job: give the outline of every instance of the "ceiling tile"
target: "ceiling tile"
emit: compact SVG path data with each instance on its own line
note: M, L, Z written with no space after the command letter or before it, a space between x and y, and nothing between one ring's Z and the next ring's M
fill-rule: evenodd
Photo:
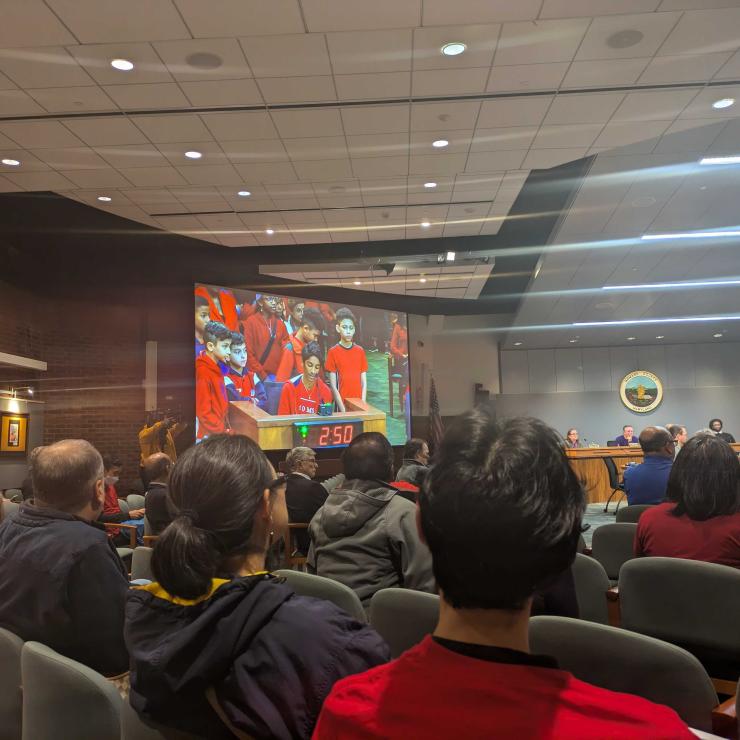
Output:
M610 16L594 18L576 55L575 60L649 57L655 54L679 18L681 13L647 13L643 14ZM636 31L642 36L634 38L636 42L625 46L625 41L617 34Z
M236 169L242 177L245 182L280 183L293 182L298 179L292 164L284 162L276 163L252 163L245 165L235 165Z
M127 118L88 118L66 119L61 122L86 144L90 146L120 145L146 143L148 139Z
M368 73L376 74L386 72L407 71L411 70L411 56L412 34L410 29L382 31L364 31L327 34L326 38L330 52L332 69L335 75L344 75Z
M169 144L159 144L158 148L174 167L195 167L219 165L228 165L226 157L218 143L209 141L203 142L188 142ZM203 157L199 159L190 159L185 156L185 151L200 151Z
M263 101L254 79L239 79L237 80L202 81L194 82L181 82L180 86L194 107L221 106L252 105L261 105Z
M290 139L284 139L283 143L288 154L293 161L309 161L323 159L346 159L348 155L345 138L346 137L325 137Z
M338 109L328 108L326 109L302 110L284 110L272 111L271 115L281 137L286 138L317 137L324 136L338 136L344 134Z
M132 183L136 186L152 187L176 185L183 185L187 184L184 178L172 167L141 167L125 169L119 171Z
M111 110L116 109L116 105L105 93L102 89L96 86L88 86L84 87L36 89L30 90L31 96L50 113L57 113Z
M600 147L606 146L613 147L630 145L662 134L670 126L670 121L613 121L606 124L599 135L593 143L593 146Z
M647 85L688 82L699 82L711 79L715 74L729 58L730 54L726 53L702 54L675 56L660 56L654 57L640 77L638 83Z
M634 13L647 13L652 12L658 8L661 0L622 0L618 3L614 3L613 0L545 0L540 14L540 18L556 18L611 15Z
M346 135L357 134L372 134L409 131L409 112L410 106L406 105L396 106L360 106L342 109L341 117Z
M431 69L448 70L466 68L491 67L501 26L496 25L484 25L417 28L414 32L413 49L414 71ZM463 54L451 57L444 55L441 51L442 46L452 41L464 43L467 47Z
M59 190L67 190L74 189L76 186L61 174L51 171L45 172L31 172L11 174L6 175L7 179L24 190L32 191Z
M81 43L94 43L124 41L140 41L188 38L189 32L170 0L126 0L125 4L114 0L46 0L49 6L72 32Z
M376 100L396 98L409 98L411 93L411 74L407 72L388 72L390 73L367 74L339 75L334 76L338 98L342 100Z
M409 161L408 156L397 156L393 157L352 158L352 168L353 172L356 177L367 178L388 176L392 177L408 175Z
M658 10L686 10L711 8L736 7L736 0L662 0Z
M541 0L520 0L516 3L509 0L457 0L453 3L448 0L424 0L423 25L450 25L461 24L494 23L506 21L528 20L537 18L541 5Z
M472 94L484 91L489 71L489 67L483 68L444 70L431 70L413 71L412 76L412 94L417 97L428 97L444 95Z
M157 84L108 85L103 88L108 94L122 109L129 110L175 108L184 108L189 106L189 102L176 83L161 83Z
M311 77L280 77L258 79L259 86L266 104L336 101L336 93L332 76L313 76Z
M712 118L718 120L737 117L740 113L740 107L736 104L730 107L722 109L714 109L711 104L720 98L731 97L740 100L740 86L734 85L702 89L684 109L681 113L681 118Z
M413 175L423 174L428 175L449 175L464 171L467 154L432 155L415 155L410 157L409 173Z
M304 209L319 208L319 202L315 197L311 196L312 197L295 197L273 198L276 208L281 209Z
M500 92L524 90L556 90L560 85L563 78L569 67L569 62L559 63L505 66L501 67L494 66L491 70L486 90L488 92Z
M556 97L553 102L544 121L547 124L595 123L608 121L625 97L623 93L588 93L579 95L571 95L563 94Z
M305 30L301 16L298 0L271 0L267 3L262 0L209 0L208 4L200 0L174 0L175 4L195 37L209 38L251 35L265 35L295 33L300 33Z
M0 110L5 117L14 116L20 116L42 114L46 112L43 108L36 103L31 97L24 92L19 90L0 90Z
M494 61L495 66L571 61L589 25L589 19L570 19L568 20L540 20L533 22L508 23L503 26Z
M456 195L461 195L472 192L485 192L486 196L480 200L492 200L498 191L503 179L503 174L493 174L489 175L456 175L454 186L454 191ZM476 198L468 197L468 201Z
M0 133L0 150L4 149L17 148L18 144L6 136Z
M90 85L93 81L68 53L63 47L40 47L31 49L0 49L0 69L18 85L23 88L35 88L66 87Z
M123 190L121 191L129 200L139 205L146 204L154 204L166 206L176 206L180 203L171 193L169 190L162 188L137 188L139 189Z
M387 29L415 27L421 24L421 0L406 0L400 3L395 0L376 0L372 3L368 3L363 0L302 0L302 7L309 32L326 31L341 31Z
M263 36L252 36L241 39L241 43L255 77L260 78L331 75L332 71L327 50L324 34L302 34Z
M712 52L735 52L740 44L738 36L738 28L740 28L740 7L700 10L685 12L666 39L659 51L659 55L686 54L704 54Z
M547 169L576 160L584 156L587 151L587 147L582 148L558 149L531 149L525 158L522 166L529 169Z
M476 129L470 148L471 153L485 151L498 151L527 149L531 144L538 129L536 126L515 126L517 127L493 128L488 129L482 128Z
M399 178L395 179L387 178L389 179L367 180L361 181L362 197L364 205L371 206L402 205L406 203L406 178Z
M0 163L0 172L7 174L11 174L15 172L24 172L47 171L51 169L50 166L40 159L34 156L30 151L6 148L0 150L2 158L14 159L21 162L20 166L10 166Z
M266 111L244 111L246 112L222 113L211 113L201 114L201 118L210 131L214 138L220 141L239 141L247 139L273 139L279 137L270 116Z
M715 76L716 79L737 79L740 75L740 50L730 57L728 61L719 71Z
M481 105L480 114L477 125L483 128L534 125L539 125L553 100L552 96L539 96L535 97L484 101Z
M168 193L185 205L190 206L193 204L205 202L220 202L221 206L225 207L226 203L217 187L202 186L198 187L168 188Z
M160 58L149 43L122 42L122 43L80 45L68 47L68 50L93 79L101 85L145 84L150 83L171 82L172 78ZM116 70L110 63L112 59L126 59L135 64L134 69L127 71Z
M82 142L68 130L57 121L23 121L21 122L8 122L0 124L0 132L14 141L18 145L22 147L34 148L80 146Z
M126 178L117 171L112 169L93 169L89 170L67 170L60 172L76 185L83 188L128 188L131 184Z
M237 164L244 164L252 162L273 162L288 161L288 156L280 140L265 140L231 141L221 143L221 148L232 163Z
M2 23L0 23L0 47L7 48L16 47L49 46L59 44L73 44L78 42L42 0L4 0L2 6Z
M6 90L17 89L17 86L6 76L0 73L0 90Z
M531 146L536 149L590 147L603 128L603 123L591 124L543 125L540 129Z
M173 77L179 81L230 80L252 76L239 43L232 38L203 40L197 39L158 42L153 44L156 51ZM209 55L201 59L197 58L203 55Z
M306 161L294 162L294 167L300 179L316 181L340 179L353 177L353 173L348 159L333 159L324 161Z
M465 170L467 172L496 172L511 169L518 169L521 165L527 150L517 150L514 151L479 152L469 158Z
M177 168L180 173L190 184L199 185L220 185L239 184L243 181L241 177L230 164L222 165L217 164L215 165L203 165L188 167L179 167Z
M629 93L614 114L614 120L670 120L678 116L681 112L697 94L697 89L672 90Z
M34 149L33 154L53 168L61 170L74 169L87 169L108 168L109 164L91 149L87 147L71 147L69 148L60 148Z
M428 103L414 103L411 108L411 129L418 131L438 131L458 129L474 129L481 104L477 101L462 101L452 102Z
M164 143L188 142L197 141L207 141L212 138L208 130L198 116L189 114L174 114L172 115L148 115L134 116L130 119L146 136L154 144Z
M577 88L631 85L637 80L649 61L648 57L635 59L614 59L602 61L593 60L572 62L563 82L563 88Z
M95 147L95 151L113 167L120 169L125 169L131 167L162 167L167 165L168 161L154 145L148 143L116 146Z
M716 121L712 119L679 119L670 125L666 130L655 148L656 153L676 151L683 152L701 152L709 148L721 133L726 121Z
M347 136L347 144L350 156L355 157L381 157L396 156L408 153L409 139L408 133L395 133Z

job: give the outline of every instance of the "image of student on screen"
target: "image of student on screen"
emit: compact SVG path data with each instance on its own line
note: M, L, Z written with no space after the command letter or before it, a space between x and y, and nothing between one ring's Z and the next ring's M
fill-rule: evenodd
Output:
M278 313L281 309L282 299L274 295L262 294L257 302L257 312L246 320L243 324L247 355L247 367L250 372L256 374L261 381L273 380L280 364L285 343L290 339L282 318Z
M322 370L321 347L315 342L310 342L302 349L302 359L303 371L301 376L284 384L281 394L278 410L278 415L299 414L318 414L320 404L332 403L332 394L329 388L321 378Z
M390 342L390 351L393 358L393 363L395 367L402 367L408 358L408 333L399 314L394 312L390 314L390 319L392 328Z
M335 329L339 337L339 342L328 350L326 362L326 369L329 375L331 389L338 411L342 412L346 411L345 400L349 398L359 398L366 401L368 363L364 349L353 342L357 323L354 315L349 308L343 307L337 310L335 317L336 324Z
M210 308L208 300L204 297L200 295L195 295L195 356L198 357L205 348L205 343L203 337L203 333L206 325L210 319Z
M292 335L300 329L305 307L303 299L285 299L285 308L283 318L288 333Z
M283 349L281 361L276 374L276 380L282 382L290 379L303 372L302 352L304 347L311 342L317 342L320 332L321 319L315 311L309 309L301 313L301 319L300 324L293 335Z
M247 354L244 336L238 332L231 332L230 358L228 364L228 371L224 379L227 395L229 401L251 401L260 406L264 404L266 397L263 384L259 383L255 385L253 381L253 375L246 370L247 360Z
M205 349L196 360L196 438L200 440L212 434L227 432L230 428L228 416L228 399L224 379L224 373L230 362L232 332L220 322L211 321L206 324L203 334L205 343Z

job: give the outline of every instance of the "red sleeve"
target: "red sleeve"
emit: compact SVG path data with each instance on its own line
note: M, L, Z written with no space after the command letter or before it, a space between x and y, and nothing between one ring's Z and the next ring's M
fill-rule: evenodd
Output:
M121 514L121 511L116 490L114 486L105 486L105 492L104 505L102 514L105 516L117 514Z
M295 414L295 405L294 388L291 382L286 382L283 387L280 398L278 410L278 415L286 415Z
M225 419L217 412L217 404L214 403L214 395L218 389L214 388L209 379L198 373L196 380L196 415L203 434L211 434L225 432Z
M359 351L358 355L360 356L359 368L360 372L367 372L368 368L367 356L363 348L358 345L354 345L358 347Z
M287 381L292 375L294 364L294 359L295 353L291 346L283 349L280 363L276 372L275 380L279 382Z
M255 325L257 321L262 321L259 318L251 317L244 323L244 331L245 343L247 351L247 367L250 372L255 373L261 378L265 378L268 374L262 364L258 360L265 348L260 348L261 342L258 333L258 326Z
M225 325L232 331L238 331L239 327L238 320L238 316L235 297L231 291L219 291L219 298Z
M336 363L335 355L336 355L334 346L328 350L325 365L325 370L328 372L337 372L338 370Z
M398 324L394 324L390 345L390 349L392 354L402 354L400 346L399 328Z
M642 526L638 520L638 526L636 531L633 545L633 549L635 557L641 557L644 553L644 526Z
M218 310L208 290L205 286L197 286L195 289L195 295L205 298L208 302L209 306L209 318L210 320L222 322L223 318L221 314Z

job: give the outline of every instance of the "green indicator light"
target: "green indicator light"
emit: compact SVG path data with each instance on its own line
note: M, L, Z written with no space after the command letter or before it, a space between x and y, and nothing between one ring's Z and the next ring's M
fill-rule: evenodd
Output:
M308 426L304 426L306 425L300 427L300 432L303 437L307 436L308 432Z

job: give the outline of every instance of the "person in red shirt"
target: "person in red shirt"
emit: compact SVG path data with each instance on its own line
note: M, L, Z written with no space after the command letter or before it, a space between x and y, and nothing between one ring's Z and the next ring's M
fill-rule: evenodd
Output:
M635 556L656 556L684 558L709 562L740 568L740 464L736 453L724 440L709 434L698 434L683 445L672 466L666 492L668 502L657 505L645 511L639 519L634 546Z
M261 295L258 302L258 311L247 319L243 325L247 354L247 366L250 372L256 374L260 380L272 380L278 369L282 355L283 347L289 338L284 322L277 314L282 299L274 295Z
M278 410L278 415L303 414L318 414L319 405L332 402L332 394L328 387L321 378L321 353L320 346L314 341L304 347L302 355L303 367L303 374L294 381L289 381L284 384L281 394Z
M356 329L356 319L351 310L345 307L339 309L336 313L336 330L339 335L339 343L328 350L326 362L326 369L329 373L331 390L338 410L342 412L346 411L345 401L349 398L359 398L366 401L368 364L364 349L353 342Z
M227 372L224 378L228 401L251 401L258 405L263 405L267 398L261 383L256 386L253 381L253 375L246 369L247 357L245 342L243 335L238 332L231 332L230 355Z
M103 523L117 523L126 521L130 519L139 519L144 516L144 509L131 510L126 514L121 510L116 485L119 481L122 468L121 459L110 455L103 455L104 479L104 496L103 509L97 520ZM130 537L118 527L106 527L106 533L115 546L124 547L130 544Z
M204 331L205 349L196 360L196 439L199 441L212 434L230 432L228 414L228 398L223 377L230 360L231 331L220 322L208 322Z
M491 406L481 406L459 418L445 433L433 467L423 483L418 505L419 532L430 548L440 596L439 620L434 633L390 663L337 682L324 704L313 736L315 740L387 738L560 738L687 739L694 736L673 710L638 697L592 686L559 669L554 658L529 654L528 623L534 590L564 572L574 560L586 501L582 487L567 461L559 434L537 419L521 418L497 421Z
M408 358L408 333L406 328L401 321L397 313L391 313L390 318L392 326L392 331L390 343L390 352L394 359L394 365L401 366Z
M308 343L317 341L320 331L315 312L309 310L302 314L301 323L294 334L284 346L281 360L276 375L276 381L283 382L303 372L302 351Z
M203 332L207 323L210 319L210 308L207 299L200 295L195 295L195 356L198 357L205 348L203 337Z

